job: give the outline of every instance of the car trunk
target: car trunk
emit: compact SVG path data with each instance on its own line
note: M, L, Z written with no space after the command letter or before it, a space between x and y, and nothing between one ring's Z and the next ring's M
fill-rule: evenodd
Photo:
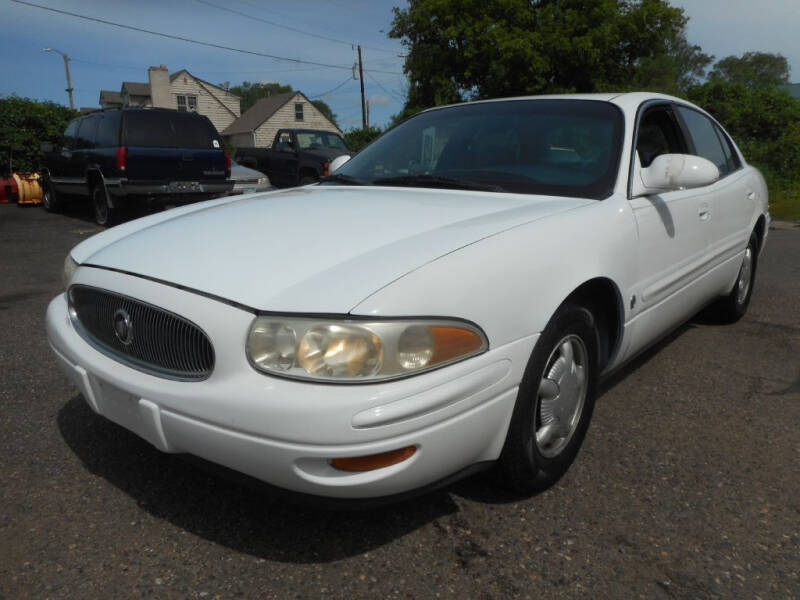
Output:
M227 165L221 138L213 126L207 119L191 113L163 111L136 112L125 115L122 142L126 149L126 177L131 180L160 180L183 181L221 180L226 178Z

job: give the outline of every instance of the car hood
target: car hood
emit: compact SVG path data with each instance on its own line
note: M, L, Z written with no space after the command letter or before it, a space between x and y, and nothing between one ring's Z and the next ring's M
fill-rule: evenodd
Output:
M230 300L256 309L285 312L345 314L370 294L429 262L472 243L521 224L592 202L582 199L430 189L322 186L309 187L214 201L171 210L115 227L83 242L71 252L78 263L119 270L160 280Z

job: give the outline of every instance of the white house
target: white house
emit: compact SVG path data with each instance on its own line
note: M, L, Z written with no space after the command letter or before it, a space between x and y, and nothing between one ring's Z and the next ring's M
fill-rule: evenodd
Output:
M120 91L101 90L99 102L103 108L122 107L155 107L197 112L208 117L220 133L241 116L239 97L231 93L226 89L194 76L184 68L170 75L165 65L148 68L148 83L136 82L123 82Z
M341 130L310 102L306 96L300 92L289 92L262 98L257 102L238 119L224 130L220 130L226 141L236 147L270 147L278 130L286 128L295 128L324 130L341 134Z

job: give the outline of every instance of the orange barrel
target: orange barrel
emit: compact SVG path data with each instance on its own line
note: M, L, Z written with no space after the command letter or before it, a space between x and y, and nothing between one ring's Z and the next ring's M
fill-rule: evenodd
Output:
M42 189L39 183L39 174L35 172L30 172L26 173L14 173L12 177L16 180L18 188L18 205L38 204L42 204Z
M9 203L17 201L18 186L16 180L11 177L6 178L0 178L0 203Z

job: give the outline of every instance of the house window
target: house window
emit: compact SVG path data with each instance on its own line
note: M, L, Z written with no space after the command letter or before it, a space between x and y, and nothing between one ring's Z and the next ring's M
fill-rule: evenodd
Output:
M177 110L183 112L197 112L197 95L177 95Z
M298 121L302 121L304 120L303 111L303 103L295 103L295 120Z

